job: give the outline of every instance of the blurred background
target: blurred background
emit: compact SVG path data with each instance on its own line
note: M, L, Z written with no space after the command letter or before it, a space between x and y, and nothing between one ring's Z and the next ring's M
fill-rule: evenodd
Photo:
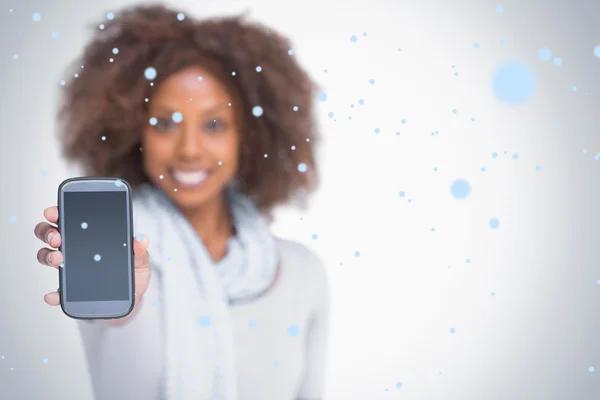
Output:
M290 36L294 54L323 89L316 100L323 139L318 153L323 183L306 211L289 208L278 209L274 232L307 244L325 259L332 289L332 314L326 399L600 399L600 307L600 216L598 210L600 191L600 1L351 1L165 1L190 16L205 17L250 12L249 17ZM107 13L135 3L123 0L87 1L3 0L0 12L0 118L0 169L2 184L0 231L3 266L0 320L0 399L91 399L91 385L75 321L43 302L43 295L59 286L57 272L36 262L40 242L32 235L45 207L56 204L58 184L79 170L60 159L56 137L56 115L61 82L76 78L64 75L65 67L79 55L92 32Z

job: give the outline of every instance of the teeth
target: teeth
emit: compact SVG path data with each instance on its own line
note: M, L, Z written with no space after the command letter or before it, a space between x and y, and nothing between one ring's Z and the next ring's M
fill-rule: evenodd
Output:
M175 180L181 183L186 184L198 184L204 181L207 176L207 171L203 170L195 172L186 172L175 170L173 173Z

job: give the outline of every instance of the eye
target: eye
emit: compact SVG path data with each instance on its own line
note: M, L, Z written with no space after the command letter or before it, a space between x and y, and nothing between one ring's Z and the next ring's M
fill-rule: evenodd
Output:
M156 124L154 125L155 129L156 129L160 131L169 131L174 129L177 125L172 119L168 118L157 118L156 120Z
M224 130L226 125L223 121L217 119L213 119L208 121L204 124L204 128L208 131L213 132L218 132Z

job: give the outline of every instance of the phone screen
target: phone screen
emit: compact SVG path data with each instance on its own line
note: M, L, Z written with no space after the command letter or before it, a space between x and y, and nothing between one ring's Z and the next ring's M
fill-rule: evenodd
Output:
M113 301L130 299L130 245L128 193L124 190L115 190L111 191L63 191L62 226L65 281L66 288L64 292L66 302Z

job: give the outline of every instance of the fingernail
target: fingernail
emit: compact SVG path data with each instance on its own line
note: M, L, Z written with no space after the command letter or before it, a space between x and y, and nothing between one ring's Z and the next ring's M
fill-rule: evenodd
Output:
M144 240L144 236L143 234L139 234L136 236L136 240L139 240L137 241L142 242Z
M47 234L46 241L49 245L50 244L51 238L54 236L55 232L53 231L51 231Z
M49 252L46 258L48 264L51 264L51 258L52 252Z

